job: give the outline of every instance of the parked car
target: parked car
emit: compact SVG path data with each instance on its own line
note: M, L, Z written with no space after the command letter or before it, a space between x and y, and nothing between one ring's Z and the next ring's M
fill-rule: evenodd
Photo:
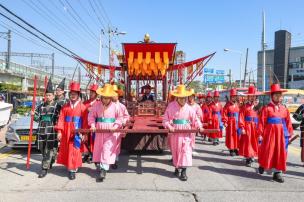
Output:
M18 148L23 148L28 147L29 136L30 128L30 123L31 117L29 116L24 116L20 118L19 118L15 121L14 121L9 125L5 136L6 142L9 147ZM37 133L38 123L34 121L33 128L32 143L32 147L37 147Z

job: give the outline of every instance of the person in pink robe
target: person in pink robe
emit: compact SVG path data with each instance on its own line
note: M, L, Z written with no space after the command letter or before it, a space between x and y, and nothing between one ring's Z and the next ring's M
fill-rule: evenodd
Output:
M164 115L163 122L163 126L173 132L176 130L187 129L199 128L201 133L203 132L202 125L198 119L196 113L187 103L187 97L191 95L190 91L186 89L184 85L179 85L176 90L172 92L173 96L177 97L176 102L172 102L167 108ZM174 174L182 181L186 181L187 179L186 171L187 167L192 166L192 133L175 133L171 135L171 149L173 160L173 164L175 168Z
M112 97L117 96L117 93L115 92L110 84L106 84L103 88L98 89L97 92L101 97L101 101L96 102L92 107L88 117L88 123L91 128L93 132L97 129L105 129L114 130L122 127L123 120L123 116L120 111L116 104L112 102ZM109 170L110 165L114 164L115 162L117 151L117 146L120 133L100 133L96 132L93 155L93 162L99 163L99 174L97 178L97 182L101 182L105 179L107 171Z
M194 89L191 89L192 95L188 97L188 104L196 113L198 119L199 119L200 121L203 116L202 110L200 106L200 105L195 102L195 93ZM197 134L193 133L195 134L192 134L192 146L194 150L195 147L195 139Z
M115 92L119 95L117 96L112 97L112 102L116 104L118 109L119 109L123 117L122 120L122 129L125 125L126 127L127 122L130 120L130 116L127 110L126 106L119 101L119 97L118 96L122 96L123 95L120 95L118 89L116 85L112 85L113 88ZM112 170L113 169L117 169L118 167L119 153L120 155L121 150L121 146L122 138L126 137L125 136L125 134L120 134L118 140L117 139L116 154L116 158L115 163L111 165Z

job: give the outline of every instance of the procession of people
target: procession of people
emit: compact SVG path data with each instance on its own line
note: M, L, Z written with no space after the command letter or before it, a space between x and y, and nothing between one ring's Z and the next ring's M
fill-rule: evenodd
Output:
M187 181L187 168L192 166L192 155L195 148L195 141L198 136L203 136L204 140L215 146L220 144L220 139L225 137L225 145L231 156L241 156L245 158L245 166L251 167L253 162L257 161L259 165L258 172L263 175L264 170L271 170L273 174L273 180L280 183L285 182L282 173L286 171L286 167L288 144L293 134L289 111L280 103L283 91L278 84L272 84L270 91L265 93L270 94L271 102L263 107L259 107L258 95L263 95L252 85L248 87L248 92L244 93L245 99L244 103L239 103L237 89L231 88L230 93L230 98L224 106L220 103L220 92L216 90L205 95L195 93L193 89L187 89L185 85L178 85L171 93L162 121L163 127L169 130L168 139L168 144L172 157L173 174L182 181ZM117 169L122 139L126 135L115 131L124 128L130 119L126 106L120 102L124 92L115 85L105 84L102 88L95 84L89 86L89 100L82 102L80 95L80 84L74 81L69 84L68 100L64 94L64 80L56 87L56 96L51 80L49 80L46 91L46 100L31 113L39 124L38 131L38 147L42 154L41 171L38 177L43 179L56 162L67 167L67 175L70 180L75 180L77 171L85 163L95 162L97 170L97 183L105 180L107 174L110 169ZM302 131L301 146L303 149L303 118L304 106L297 111L296 119L302 120ZM151 87L148 86L145 96L140 102L144 100L153 100L151 94ZM90 133L81 133L76 129L87 129ZM194 129L197 133L189 132L177 132ZM208 133L206 129L212 129L217 132ZM109 132L99 132L105 129ZM302 162L304 156L302 151Z

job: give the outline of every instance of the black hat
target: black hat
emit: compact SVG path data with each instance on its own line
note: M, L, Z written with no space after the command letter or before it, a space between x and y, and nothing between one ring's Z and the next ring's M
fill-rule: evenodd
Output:
M64 78L57 87L58 88L62 89L63 91L65 87L65 78Z
M49 79L46 90L46 93L54 93L54 91L51 79Z

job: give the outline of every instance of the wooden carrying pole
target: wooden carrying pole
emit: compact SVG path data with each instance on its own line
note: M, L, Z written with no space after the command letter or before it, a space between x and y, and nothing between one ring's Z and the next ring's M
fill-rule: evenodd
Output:
M196 129L179 130L175 130L174 132L171 132L167 129L156 129L158 130L152 129L119 129L111 130L101 129L97 129L94 131L97 133L131 133L133 134L138 133L136 134L143 133L151 134L154 133L197 133L200 131ZM94 132L90 129L77 129L79 130L75 130L75 132L82 133L89 133ZM204 129L203 133L215 133L219 132L219 129Z
M34 114L31 114L30 129L29 135L28 148L27 159L26 166L28 170L30 167L30 160L31 150L32 138L33 126L34 118ZM37 77L35 74L34 79L34 84L33 95L32 106L32 110L30 111L34 112L35 110L36 101L37 85Z

